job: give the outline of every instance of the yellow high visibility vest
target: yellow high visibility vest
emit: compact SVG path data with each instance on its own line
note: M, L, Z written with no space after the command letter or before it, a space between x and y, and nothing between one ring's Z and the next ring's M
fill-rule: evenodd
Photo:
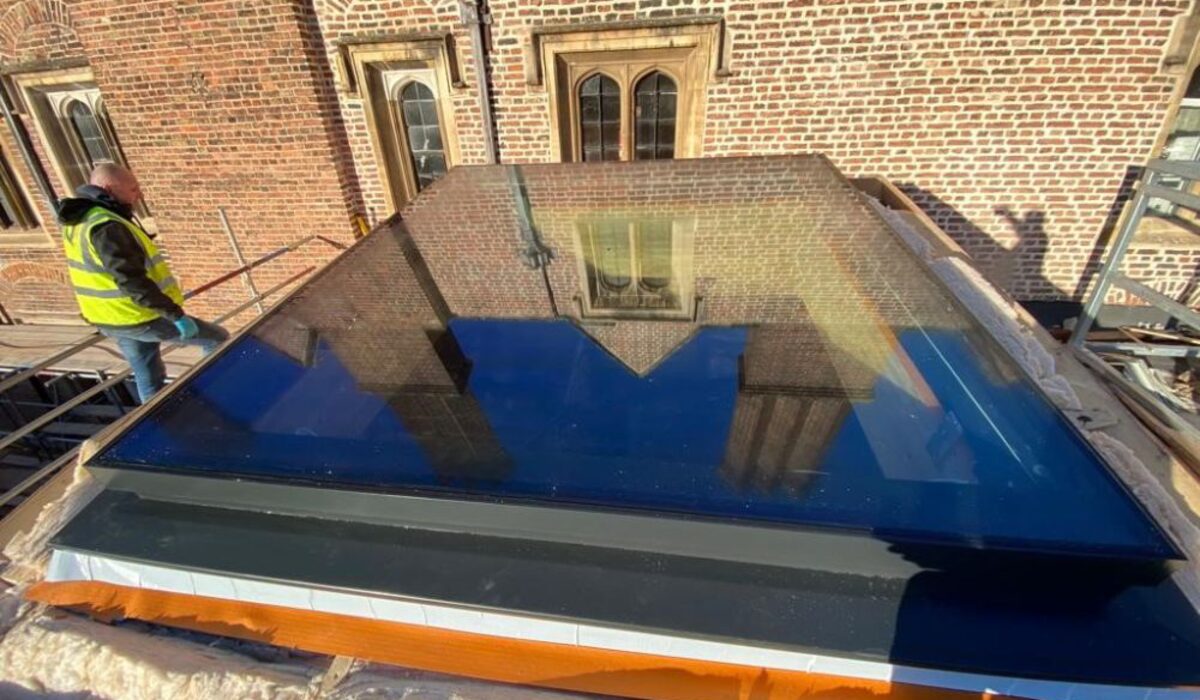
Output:
M138 225L100 206L93 206L81 221L63 228L64 251L68 262L70 279L83 317L91 323L112 326L129 326L144 323L160 317L161 313L138 304L127 294L119 288L114 277L103 268L91 240L91 233L99 225L113 221L119 222L128 229L145 252L147 276L170 298L178 304L183 304L183 294L161 252L154 242Z

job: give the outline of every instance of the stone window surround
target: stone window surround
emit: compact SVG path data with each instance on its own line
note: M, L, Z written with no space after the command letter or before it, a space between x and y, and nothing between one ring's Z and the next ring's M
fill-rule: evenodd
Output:
M337 56L338 87L344 99L361 101L373 150L389 206L396 212L414 198L418 190L409 147L395 95L396 87L417 78L434 92L438 105L438 116L447 168L454 167L462 162L451 97L455 90L465 87L459 76L457 57L449 34L417 34L372 38L359 42L339 44Z
M14 220L11 225L2 227L3 231L0 235L0 246L8 245L25 247L29 245L41 245L49 242L44 232L39 230L40 225L29 194L13 169L7 153L0 153L0 188L12 211Z
M89 107L102 131L107 146L119 164L128 166L118 138L91 70L87 65L64 68L17 73L6 76L13 86L14 102L21 117L32 123L40 143L60 186L64 188L59 196L69 196L75 188L87 182L90 168L86 153L64 111L75 101L83 102ZM137 209L139 221L146 230L154 233L156 226L144 202ZM57 245L57 237L46 233L52 245Z
M724 24L719 18L703 16L690 18L630 23L623 25L587 25L539 28L531 32L526 59L527 84L545 87L551 126L551 157L554 162L576 161L581 159L576 95L580 81L597 72L619 76L622 93L623 123L631 123L633 86L638 78L659 69L675 80L678 92L675 158L699 157L702 153L706 91L709 83L728 74L723 57L725 49ZM632 137L627 126L622 128L622 160L631 157Z

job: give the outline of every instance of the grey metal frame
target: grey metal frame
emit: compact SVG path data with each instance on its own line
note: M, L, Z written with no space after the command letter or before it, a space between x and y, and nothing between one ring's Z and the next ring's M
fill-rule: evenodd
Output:
M574 545L551 527L541 527L538 539L477 534L453 521L458 509L440 513L447 529L379 525L346 519L317 520L288 514L180 503L177 499L143 497L108 486L51 541L52 549L119 563L146 564L179 572L304 587L318 596L348 592L386 603L430 604L478 619L478 612L707 641L914 665L997 673L995 649L1005 660L1003 671L1013 676L1091 682L1095 676L1137 687L1194 685L1195 616L1185 611L1181 593L1163 567L1008 556L962 559L970 550L955 550L953 567L942 557L901 559L902 552L856 548L849 538L825 538L829 546L846 545L833 571L822 570L830 552L797 536L772 555L800 562L798 568L745 563L744 547L723 548L737 558L724 559L685 553L710 546L699 532L685 533L684 552L648 551L640 538L614 546ZM1098 636L1123 645L1099 666L1087 643ZM1171 646L1160 653L1154 642L1169 636L1144 624L1147 618L1172 620ZM887 557L877 575L855 575L852 570L869 571L874 562L846 561L873 551ZM193 499L195 482L178 481L161 485ZM755 529L725 524L726 534L758 537ZM1149 647L1154 663L1124 663ZM1014 634L1031 642L1013 651ZM1136 585L1137 596L1113 595ZM1118 679L1106 674L1113 668L1125 674ZM1055 634L1041 634L1049 622Z
M1155 159L1147 164L1130 209L1119 228L1110 250L1101 268L1096 285L1085 301L1083 309L1069 342L1073 346L1101 352L1120 352L1138 355L1181 357L1200 356L1200 346L1170 346L1119 342L1087 343L1087 335L1093 326L1109 290L1114 286L1136 295L1188 326L1200 330L1200 314L1120 272L1121 266L1152 198L1160 198L1200 213L1200 196L1164 187L1158 184L1161 175L1171 175L1182 178L1186 181L1200 181L1200 162L1186 162Z
M829 529L780 527L751 521L731 522L535 504L453 499L433 496L321 488L287 483L240 480L90 464L88 470L109 491L129 492L143 499L232 510L354 522L476 536L615 549L783 568L814 568L837 573L894 578L909 577L922 569L888 542L861 532Z

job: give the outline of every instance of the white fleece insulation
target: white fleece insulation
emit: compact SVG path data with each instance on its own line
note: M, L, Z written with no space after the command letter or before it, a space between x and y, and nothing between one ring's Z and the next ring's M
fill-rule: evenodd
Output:
M296 665L264 664L250 657L208 648L192 642L93 622L78 616L47 612L34 605L21 605L22 611L0 641L0 684L49 695L87 693L84 697L177 699L240 698L247 700L303 700L308 697L317 670ZM19 594L12 589L4 594L10 598ZM4 687L0 685L0 696L4 696Z
M101 486L82 469L76 465L72 481L61 497L47 504L38 517L32 529L18 534L3 548L3 555L7 563L1 578L13 583L30 583L40 580L45 570L49 540L101 491Z
M578 700L592 696L531 689L527 687L509 686L433 675L408 670L375 666L369 666L352 673L337 686L336 692L328 696L332 700Z
M106 625L20 601L19 589L14 588L0 593L0 614L4 636L0 640L0 699L13 700L47 697L95 700L421 700L578 700L585 696L524 687L517 687L361 663L344 678L322 691L323 674L328 658L261 660L280 653L262 647L262 655L217 649L161 628L155 631Z

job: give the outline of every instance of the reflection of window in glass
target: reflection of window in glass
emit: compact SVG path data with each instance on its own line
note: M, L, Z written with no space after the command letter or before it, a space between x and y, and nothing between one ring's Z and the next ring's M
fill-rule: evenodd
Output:
M672 254L673 242L672 224L668 221L641 222L635 229L640 273L639 282L648 292L660 293L670 285L673 274Z
M635 160L674 158L677 97L676 82L660 71L655 71L642 78L637 84L635 90Z
M584 223L580 228L584 254L589 308L595 311L683 312L677 268L675 231L671 221L658 220L638 221L617 220Z
M93 168L102 163L114 163L115 159L95 114L89 106L78 100L73 100L68 103L66 114L73 131L88 162L89 168Z
M423 190L446 173L447 167L435 95L431 89L421 82L413 81L404 86L400 92L401 113L417 184L418 191Z
M592 235L592 245L597 291L603 295L621 294L628 290L632 279L631 270L630 243L627 224L619 222L607 222L596 225Z
M1200 161L1200 66L1192 75L1184 96L1181 101L1161 156L1167 160L1186 161ZM1152 213L1169 216L1184 212L1174 204L1163 199L1153 198L1147 203ZM1160 177L1158 184L1177 190L1192 189L1193 183L1177 177L1164 175Z
M579 97L580 131L583 161L620 160L621 106L620 89L616 81L604 74L596 74L584 80L580 86Z

